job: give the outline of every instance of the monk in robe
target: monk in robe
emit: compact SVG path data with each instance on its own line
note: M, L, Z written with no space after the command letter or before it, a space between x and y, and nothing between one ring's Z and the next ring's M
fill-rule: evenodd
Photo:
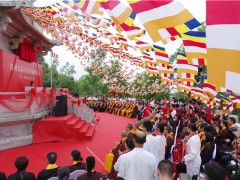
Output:
M109 178L111 179L117 176L117 172L115 171L113 167L114 165L117 161L121 153L125 151L126 149L124 144L127 138L127 133L124 129L121 133L121 138L122 138L120 142L117 144L116 148L112 149L112 153L114 156L112 164L112 167L108 177Z
M129 107L129 103L126 103L125 107L124 108L123 110L122 108L121 115L121 116L125 116L125 114Z
M138 131L143 131L143 128L141 127L142 123L141 121L136 121L134 125L134 132L136 133Z
M133 110L134 106L135 105L131 103L128 110L126 112L126 117L127 117L131 118L133 113L134 108Z
M123 106L123 104L122 103L118 103L118 107L114 110L114 114L117 115L118 115L119 111Z
M113 102L112 103L109 107L109 113L112 114L115 106L117 105Z
M204 165L211 161L214 149L214 136L211 134L213 133L207 132L204 135L206 140L206 144L202 147L201 146L200 154L202 162L202 165Z
M132 124L129 123L129 125L128 123L126 127L127 137L133 137L135 133L134 133L133 129Z
M119 103L117 103L113 111L113 114L117 115L118 108L122 107L121 106L121 104Z
M137 105L133 103L133 110L131 118L135 118L137 116L138 112L138 106Z
M92 107L94 111L97 111L98 106L97 108L97 102L94 102L93 107Z
M202 148L204 146L206 142L205 137L204 126L208 126L208 125L204 123L200 125L198 129L199 131L199 132L198 134L200 139L201 145Z
M165 159L168 159L171 152L170 153L173 143L174 145L174 139L173 134L171 130L171 127L169 126L165 126L164 129L164 133L166 137L166 143L167 141L165 152Z

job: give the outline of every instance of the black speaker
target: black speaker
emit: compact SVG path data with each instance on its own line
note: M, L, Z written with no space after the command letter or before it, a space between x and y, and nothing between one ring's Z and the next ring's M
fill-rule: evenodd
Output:
M64 95L60 96L56 96L56 100L57 100L55 107L55 116L59 117L62 116L66 116L68 114L67 105L67 95Z

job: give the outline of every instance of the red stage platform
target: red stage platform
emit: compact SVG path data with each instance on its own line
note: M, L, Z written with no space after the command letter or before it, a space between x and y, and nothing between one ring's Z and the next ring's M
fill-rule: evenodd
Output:
M87 140L91 139L92 136L94 132L97 122L92 125L84 121L72 114L62 117L50 117L46 119L39 121L33 125L33 143L40 143L58 141L72 141Z

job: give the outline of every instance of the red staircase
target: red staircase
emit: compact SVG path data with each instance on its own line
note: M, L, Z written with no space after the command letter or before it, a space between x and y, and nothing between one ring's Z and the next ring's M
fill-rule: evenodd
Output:
M33 125L33 143L40 143L56 141L72 141L89 140L91 139L94 133L96 127L99 120L96 116L97 122L94 122L92 125L77 117L73 114L71 114L63 117L50 117L43 120L41 120L37 122Z

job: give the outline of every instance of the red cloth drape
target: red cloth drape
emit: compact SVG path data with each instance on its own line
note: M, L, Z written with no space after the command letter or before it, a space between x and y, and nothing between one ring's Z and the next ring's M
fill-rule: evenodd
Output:
M0 100L0 104L4 107L12 111L13 112L22 112L30 108L32 104L34 99L34 95L32 94L30 94L29 101L24 103L22 102L24 101L17 100L13 100L11 101L15 103L11 103L15 105L14 106L9 104L8 102L4 100Z
M51 92L47 94L45 89L41 92L37 92L35 88L32 88L30 91L28 101L24 101L21 99L11 99L11 101L10 102L5 99L1 99L1 95L0 98L0 105L14 112L22 112L28 109L32 106L33 102L34 101L35 101L38 107L39 108L40 108L44 105L46 105L48 109L51 107L54 101L55 97L55 91L51 89L50 91Z
M37 64L37 60L36 53L33 46L30 42L26 41L24 41L24 42L20 44L20 56L19 54L20 59L24 60L28 62L36 62Z

